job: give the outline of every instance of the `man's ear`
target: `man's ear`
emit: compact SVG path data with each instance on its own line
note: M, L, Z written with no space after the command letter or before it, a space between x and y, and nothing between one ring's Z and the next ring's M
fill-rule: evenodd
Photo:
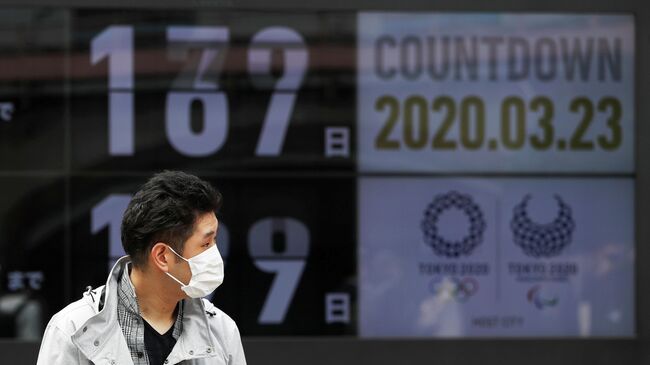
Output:
M169 264L173 258L173 253L168 249L167 245L161 242L157 242L152 248L150 254L150 260L152 264L160 270L164 272L169 272Z

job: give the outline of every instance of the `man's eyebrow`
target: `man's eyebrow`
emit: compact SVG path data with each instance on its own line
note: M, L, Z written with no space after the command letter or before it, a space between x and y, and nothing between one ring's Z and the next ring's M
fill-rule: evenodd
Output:
M206 238L213 236L215 233L215 231L211 230L207 232L204 235L205 239Z

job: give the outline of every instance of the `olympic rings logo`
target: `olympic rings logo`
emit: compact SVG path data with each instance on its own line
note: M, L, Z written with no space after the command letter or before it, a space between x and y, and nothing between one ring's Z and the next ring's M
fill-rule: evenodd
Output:
M435 278L429 282L429 288L430 292L437 296L441 296L450 297L460 302L465 302L478 291L479 287L477 280L470 277L463 278L451 277L447 277L443 278Z

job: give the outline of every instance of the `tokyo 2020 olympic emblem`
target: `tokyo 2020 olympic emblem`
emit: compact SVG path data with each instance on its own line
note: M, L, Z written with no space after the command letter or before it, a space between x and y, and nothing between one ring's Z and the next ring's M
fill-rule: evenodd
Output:
M431 247L436 255L452 258L458 257L462 255L468 255L482 242L486 224L480 207L472 199L469 195L460 194L454 190L445 194L437 195L424 212L424 217L421 223L425 243ZM446 239L440 235L438 228L438 220L443 213L454 207L465 213L469 221L469 225L468 234L461 240L454 241Z
M526 255L538 258L543 257L550 257L557 256L564 248L570 244L572 240L572 236L575 226L570 206L565 203L560 196L555 195L559 208L558 215L551 223L545 224L539 224L532 221L529 217L527 211L528 202L532 196L526 195L521 203L515 206L514 211L514 215L510 225L513 233L515 244L521 247Z

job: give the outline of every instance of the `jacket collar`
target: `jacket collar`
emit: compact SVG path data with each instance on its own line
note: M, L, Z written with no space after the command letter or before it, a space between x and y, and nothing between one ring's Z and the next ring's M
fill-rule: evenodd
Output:
M118 280L128 261L127 256L119 259L111 270L107 282L103 288L98 288L84 296L86 300L91 300L95 314L88 319L72 336L72 341L86 357L94 363L104 362L109 363L131 364L130 351L119 351L127 346L118 323L117 312L117 290ZM109 361L99 361L104 359Z
M93 290L85 298L91 302L95 314L86 321L72 336L72 341L86 357L94 363L101 362L98 360L107 359L108 363L131 364L130 353L117 319L117 293L118 281L130 261L129 256L124 256L117 261L109 273L108 279L104 287ZM216 339L210 328L204 305L201 299L184 299L183 330L174 348L168 357L172 363L194 358L212 357L225 353ZM103 301L103 306L99 304Z

